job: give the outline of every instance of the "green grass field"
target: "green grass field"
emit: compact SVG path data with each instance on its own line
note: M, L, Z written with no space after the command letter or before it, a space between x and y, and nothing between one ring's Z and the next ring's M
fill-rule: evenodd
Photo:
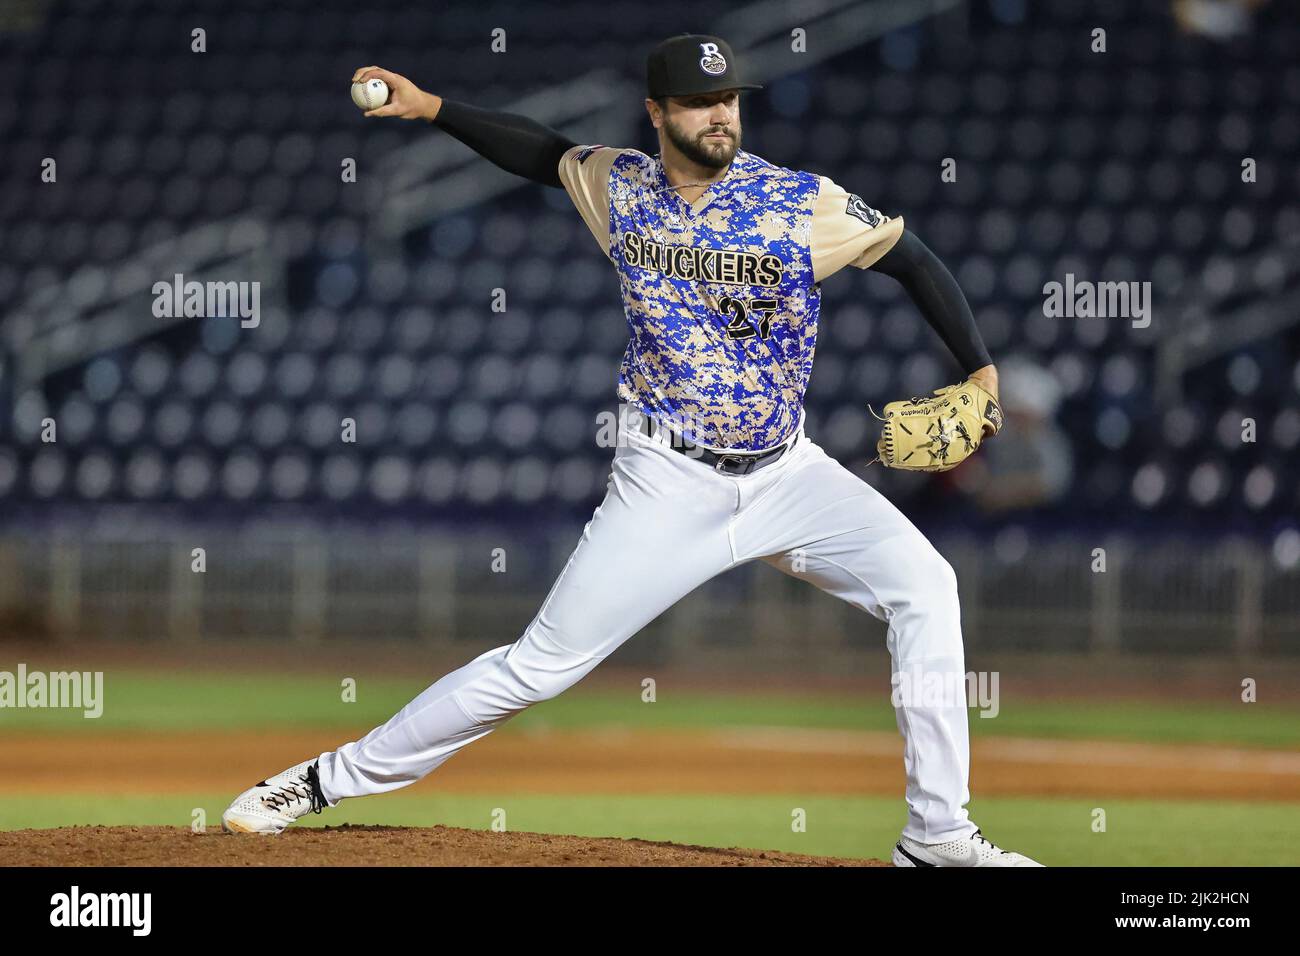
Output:
M905 818L903 799L872 796L714 795L622 796L497 793L447 794L422 783L417 790L352 801L308 825L357 823L488 828L495 808L506 810L508 829L596 836L622 836L707 845L755 847L838 856L886 856ZM977 798L970 805L971 814L993 839L1056 865L1294 865L1300 861L1300 805L1278 802L1017 797ZM88 721L71 711L0 710L0 733L49 732L53 748L60 734L253 728L272 722L281 727L358 727L381 722L425 685L418 681L360 678L357 703L342 703L336 680L300 677L269 678L112 672L106 680L104 717ZM638 687L580 686L561 697L533 708L501 729L503 734L544 726L567 729L622 727L701 728L766 726L894 730L889 701L819 695L674 692L661 686L657 703L641 703ZM974 735L1208 744L1293 750L1300 746L1300 711L1267 705L1004 701L995 720L971 719ZM215 824L231 793L101 797L52 793L0 797L0 830L86 824L181 824L199 806ZM1099 804L1107 811L1107 832L1092 832L1092 810ZM792 808L807 811L807 832L791 832Z
M86 721L77 710L0 709L0 732L61 729L73 732L249 729L273 724L278 727L351 727L381 723L428 685L426 681L360 678L355 703L341 703L338 680L288 675L273 677L112 672L106 678L104 715ZM599 685L580 686L513 719L510 727L596 728L612 726L678 728L734 726L772 726L893 731L894 713L884 694L862 699L824 694L736 694L660 689L655 704L641 703L639 686L620 692ZM971 718L973 732L1022 737L1114 740L1300 749L1300 709L1263 703L1243 704L1019 701L1003 700L996 719Z
M440 794L432 790L422 795L393 794L351 801L329 816L311 817L302 825L376 824L489 829L493 809L504 808L508 829L592 836L632 837L689 844L759 848L819 855L886 858L906 816L901 798L704 795L639 797L496 794ZM1075 799L1003 798L970 803L971 813L989 835L1003 845L1028 852L1048 865L1109 866L1285 866L1300 863L1300 837L1295 804L1189 801L1107 800L1108 832L1095 834L1090 828L1092 802ZM80 797L0 798L0 829L43 827L91 820L106 825L152 825L189 820L192 808L203 807L210 826L216 825L231 793L195 793L166 797ZM802 807L807 813L807 832L793 833L789 824L793 807Z

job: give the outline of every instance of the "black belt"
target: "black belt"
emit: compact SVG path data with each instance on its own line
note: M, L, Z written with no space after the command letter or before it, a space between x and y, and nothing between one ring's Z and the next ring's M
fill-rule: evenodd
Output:
M797 442L798 436L772 449L753 454L717 453L691 442L675 432L654 422L649 416L642 414L640 432L651 437L658 433L668 438L673 449L707 465L720 473L732 475L747 475L775 462Z

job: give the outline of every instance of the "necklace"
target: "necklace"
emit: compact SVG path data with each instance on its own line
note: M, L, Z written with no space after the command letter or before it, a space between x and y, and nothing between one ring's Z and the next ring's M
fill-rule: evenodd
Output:
M675 185L669 184L658 191L673 190L677 190L694 187L701 186L708 188L718 184L722 179L712 182L691 182Z
M690 182L674 185L668 182L667 171L662 160L662 155L656 155L662 178L667 185L657 191L674 190L702 186L707 189L724 181L732 174L734 167L734 161L728 165L727 170L719 179L712 181L700 181Z

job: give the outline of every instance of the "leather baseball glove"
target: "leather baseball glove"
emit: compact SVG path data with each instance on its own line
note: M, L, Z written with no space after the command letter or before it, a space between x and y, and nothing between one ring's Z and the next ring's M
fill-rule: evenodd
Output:
M1003 425L1002 411L993 396L975 381L969 380L936 390L932 396L891 402L884 407L884 417L871 413L884 424L877 446L878 458L886 467L923 472L941 472L954 468L976 451L982 442L986 427L996 435Z

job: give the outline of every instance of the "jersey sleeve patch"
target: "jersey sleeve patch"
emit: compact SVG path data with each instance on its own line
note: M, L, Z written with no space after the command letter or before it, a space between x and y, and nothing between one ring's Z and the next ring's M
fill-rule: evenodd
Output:
M848 265L865 270L887 252L903 231L903 218L886 215L864 201L860 195L849 192L828 178L821 176L820 187L813 207L810 246L814 280L818 283Z
M847 198L846 214L854 217L873 228L881 224L889 218L868 205L860 196L850 193Z

